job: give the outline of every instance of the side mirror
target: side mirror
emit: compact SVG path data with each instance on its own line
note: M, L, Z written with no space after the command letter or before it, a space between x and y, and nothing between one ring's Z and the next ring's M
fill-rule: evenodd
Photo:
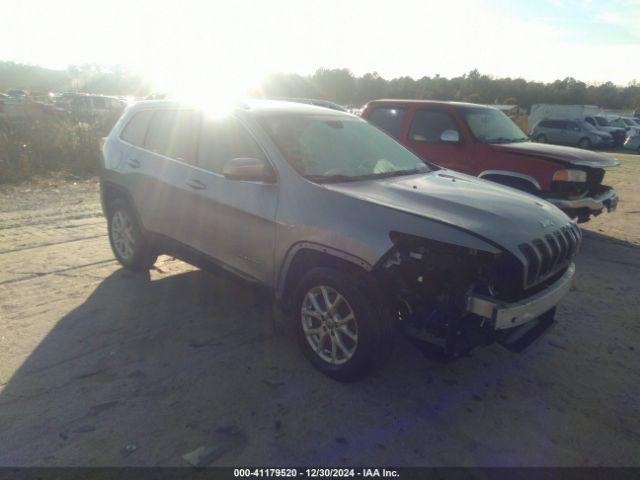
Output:
M250 158L236 158L226 162L223 168L223 172L224 177L230 180L247 181L256 181L268 183L274 183L276 180L276 176L271 166L264 159Z
M447 130L443 131L440 138L441 142L448 143L459 143L460 141L460 136L458 131L456 130Z

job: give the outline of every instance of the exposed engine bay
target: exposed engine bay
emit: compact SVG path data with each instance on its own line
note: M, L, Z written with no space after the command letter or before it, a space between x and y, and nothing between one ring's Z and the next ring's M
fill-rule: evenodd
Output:
M477 346L490 344L496 341L511 349L520 351L536 338L529 338L544 325L544 331L553 321L554 309L548 312L538 321L508 330L496 330L492 320L469 312L467 306L469 295L475 293L502 300L516 299L524 293L522 286L523 270L508 253L493 254L403 234L391 233L395 248L379 263L376 273L378 280L390 294L392 307L404 333L414 340L422 343L443 359L453 359L466 354Z

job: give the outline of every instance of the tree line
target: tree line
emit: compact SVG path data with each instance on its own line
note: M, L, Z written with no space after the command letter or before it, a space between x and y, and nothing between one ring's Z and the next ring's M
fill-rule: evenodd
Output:
M640 110L640 82L634 81L625 86L618 86L610 82L599 84L588 84L570 77L549 83L530 81L520 78L497 78L473 70L466 74L452 78L437 76L416 79L406 76L386 80L375 72L357 76L347 69L321 69L310 75L288 74L283 73L268 75L258 88L249 93L253 96L282 97L300 97L326 99L345 105L359 106L371 100L379 98L407 98L462 101L490 104L516 104L526 108L536 103L581 104L597 105L610 109ZM0 61L0 90L5 91L12 88L19 88L34 92L69 91L115 95L145 96L153 91L149 80L119 67L107 69L96 65L71 66L64 70L54 70L41 67Z
M346 69L319 69L313 75L277 74L266 77L261 90L265 96L316 97L334 101L338 103L360 105L377 98L405 98L460 101L488 104L516 104L527 109L534 103L580 104L596 105L610 109L640 110L640 83L635 81L624 87L614 85L611 81L594 86L570 77L550 83L530 81L520 78L496 78L473 70L467 74L452 78L437 76L414 79L407 76L386 80L376 73L368 73L362 76L356 76Z

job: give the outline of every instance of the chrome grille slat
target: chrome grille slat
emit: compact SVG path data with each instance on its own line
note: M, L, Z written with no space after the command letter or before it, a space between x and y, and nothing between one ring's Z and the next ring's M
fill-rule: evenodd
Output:
M561 248L561 257L563 260L566 256L568 248L568 245L566 239L562 234L560 231L555 231L554 234L559 242L560 242Z
M527 261L526 270L525 286L531 286L543 280L553 274L566 265L577 251L580 245L582 236L578 227L572 223L560 227L558 229L546 234L541 238L532 239L529 243L520 244L519 248Z
M540 267L538 276L547 274L551 268L551 252L549 248L543 240L539 239L534 239L532 243L533 243L534 247L538 252L540 256Z
M561 262L560 252L560 248L559 244L553 235L547 233L546 240L552 251L552 266L551 268L555 270L556 266Z
M570 228L566 228L566 233L570 241L571 247L570 251L573 255L576 251L577 243L577 239L575 235L575 232Z

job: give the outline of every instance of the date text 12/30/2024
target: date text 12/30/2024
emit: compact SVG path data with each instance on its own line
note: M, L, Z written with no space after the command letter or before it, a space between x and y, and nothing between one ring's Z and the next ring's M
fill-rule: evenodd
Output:
M296 478L356 478L360 477L365 478L399 478L397 470L382 468L305 468L301 469L291 468L238 468L234 470L234 477L239 478L245 477L249 478L253 477L260 478L285 477Z

